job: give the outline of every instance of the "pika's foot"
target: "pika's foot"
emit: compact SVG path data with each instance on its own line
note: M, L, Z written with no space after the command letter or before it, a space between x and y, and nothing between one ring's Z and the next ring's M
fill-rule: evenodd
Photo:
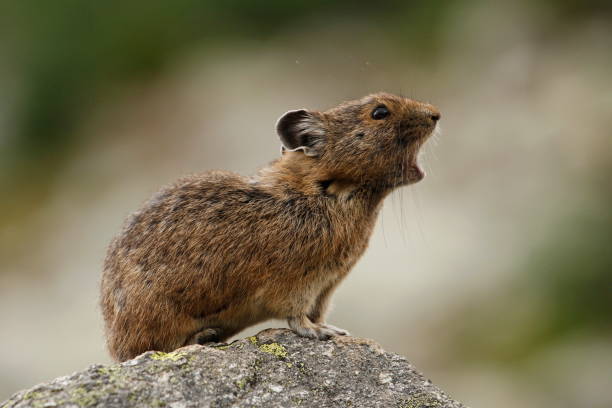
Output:
M307 316L300 316L296 317L288 318L288 323L291 329L299 335L304 337L322 340L327 340L334 336L341 336L348 335L348 332L342 329L322 323L317 324L312 322Z
M319 326L321 326L329 330L334 331L335 335L342 336L349 336L350 334L348 331L338 327L324 323L319 323Z
M188 340L186 344L197 344L204 345L219 342L220 338L220 334L221 330L214 328L206 328L196 333Z

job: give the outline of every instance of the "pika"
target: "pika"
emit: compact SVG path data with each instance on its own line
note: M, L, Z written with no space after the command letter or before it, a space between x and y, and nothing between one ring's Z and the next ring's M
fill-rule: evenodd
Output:
M441 114L431 105L386 93L379 93L345 103L323 112L300 109L287 112L277 121L276 130L282 144L282 156L250 178L228 172L216 171L185 177L158 192L138 211L129 217L122 231L110 244L101 281L101 303L109 352L114 359L121 361L132 358L148 350L171 351L185 345L223 341L247 327L271 318L286 319L291 329L301 336L322 340L348 332L324 322L331 295L365 250L383 200L395 188L420 181L425 175L416 161L419 149L436 127Z

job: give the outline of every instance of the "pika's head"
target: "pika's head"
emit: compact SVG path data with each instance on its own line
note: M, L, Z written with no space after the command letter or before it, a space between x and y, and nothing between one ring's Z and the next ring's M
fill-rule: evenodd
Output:
M430 105L387 93L379 93L370 95L358 100L347 102L323 112L301 109L287 112L278 120L276 128L284 150L298 152L312 159L314 165L325 172L331 178L358 184L373 184L386 189L417 182L424 177L424 173L417 163L419 149L436 127L440 114L436 108Z

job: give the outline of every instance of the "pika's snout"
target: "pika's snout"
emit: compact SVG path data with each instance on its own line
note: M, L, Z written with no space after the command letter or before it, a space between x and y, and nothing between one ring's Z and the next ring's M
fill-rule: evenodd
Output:
M440 112L432 105L423 105L411 110L400 122L400 128L408 132L413 131L417 129L421 130L426 129L432 130L437 124L441 116Z
M426 121L433 125L435 125L437 122L441 117L441 115L439 111L433 105L427 104L423 104L419 110L419 113L422 118Z

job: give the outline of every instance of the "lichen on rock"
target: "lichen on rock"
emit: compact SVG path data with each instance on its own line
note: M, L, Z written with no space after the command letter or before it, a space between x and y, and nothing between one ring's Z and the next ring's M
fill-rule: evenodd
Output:
M151 357L149 358L160 361L166 360L177 361L182 358L187 356L187 353L177 352L166 353L162 352L155 352L149 356Z
M281 345L277 343L271 343L267 344L263 344L258 348L262 351L271 354L275 355L278 357L286 357L287 355L287 350Z

